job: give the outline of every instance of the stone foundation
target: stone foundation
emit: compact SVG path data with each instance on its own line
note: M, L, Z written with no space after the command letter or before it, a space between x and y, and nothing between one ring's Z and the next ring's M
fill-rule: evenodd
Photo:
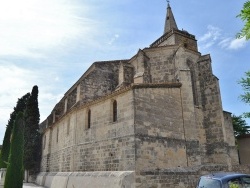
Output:
M203 165L201 166L193 167L181 168L171 169L159 170L141 171L136 177L136 188L192 188L196 187L198 181L200 176L207 174L209 174L215 172L226 172L230 171L250 174L250 166L242 165L236 165L232 167L232 170L229 170L227 165Z
M105 171L101 172L95 171L97 172L67 172L49 173L41 172L37 177L36 183L42 186L53 188L93 188L134 188L135 186L135 175L133 171Z
M141 171L137 174L133 171L110 171L76 172L64 172L52 173L42 172L37 176L36 183L39 185L50 188L92 188L147 188L192 188L196 187L199 177L203 175L208 174L215 172L226 172L230 171L227 165L204 165L200 166L192 167L170 169L158 170L147 170ZM233 172L245 173L250 174L250 165L236 165L231 167Z

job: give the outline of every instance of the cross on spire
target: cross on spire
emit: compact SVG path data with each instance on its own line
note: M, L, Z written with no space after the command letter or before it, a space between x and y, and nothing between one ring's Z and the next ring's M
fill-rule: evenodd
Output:
M170 4L170 0L167 0L168 6L169 8Z

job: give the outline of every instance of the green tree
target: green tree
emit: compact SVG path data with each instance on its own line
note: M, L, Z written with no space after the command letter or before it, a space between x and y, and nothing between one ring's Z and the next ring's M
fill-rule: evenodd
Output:
M10 147L10 140L11 134L14 124L14 122L18 113L20 112L24 112L26 108L26 104L30 96L30 93L28 93L19 99L18 100L16 106L13 111L10 115L10 118L6 127L6 129L2 146L2 151L0 157L0 168L5 168L7 167L7 163L9 155Z
M23 182L23 177L24 173L23 166L23 155L24 135L24 126L23 113L19 112L16 117L11 138L11 142L10 153L8 162L6 175L4 184L4 188L22 188Z
M248 40L250 39L250 1L248 0L244 3L244 4L242 9L240 13L237 17L240 17L243 22L245 22L245 24L243 28L237 35L238 38L246 37L247 41Z
M28 172L32 170L34 172L32 173L37 172L39 171L41 155L41 135L39 131L39 127L40 115L38 105L38 87L34 86L32 90L31 95L28 101L26 106L25 117L25 122L24 143L24 167Z
M241 79L239 82L241 85L244 91L244 94L240 95L240 97L242 100L244 102L248 104L250 104L250 71L249 71L245 73L246 77ZM245 114L244 112L244 116L247 118L250 118L250 112L246 112Z
M239 136L243 135L248 134L250 133L250 126L247 126L247 125L246 121L241 117L243 116L238 116L232 115L232 121L234 130L234 134L236 138Z

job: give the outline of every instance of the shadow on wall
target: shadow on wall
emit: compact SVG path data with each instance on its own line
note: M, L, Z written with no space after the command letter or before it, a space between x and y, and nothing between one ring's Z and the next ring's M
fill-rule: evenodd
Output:
M238 142L239 157L240 163L240 164L247 165L245 164L250 164L250 146L249 148L250 144L250 134L246 134L248 135L243 135L237 138Z

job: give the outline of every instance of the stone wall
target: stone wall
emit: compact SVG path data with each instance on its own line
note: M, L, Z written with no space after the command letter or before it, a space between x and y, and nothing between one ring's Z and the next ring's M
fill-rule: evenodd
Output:
M134 71L133 66L130 65L126 63L120 63L119 72L119 84L116 88L116 89L120 89L131 84L132 82L133 84Z
M47 128L45 127L50 127L54 122L58 120L74 106L77 105L83 105L86 103L97 99L113 92L116 88L118 84L119 66L120 63L125 63L129 60L110 61L96 62L83 74L83 75L65 94L63 98L57 103L51 113L47 118L47 126L40 126L42 132ZM131 78L131 74L132 70L130 67L129 72Z
M151 188L165 187L172 188L187 188L195 187L199 176L206 173L221 171L230 171L249 172L249 167L239 166L233 135L232 123L229 113L223 112L218 78L213 75L210 55L201 56L197 48L197 42L194 36L183 30L179 30L174 27L159 38L148 48L141 50L129 60L122 60L95 62L67 92L48 117L41 125L43 136L42 171L50 173L40 174L40 180L45 186L64 187L73 187L77 181L77 187L119 187L128 188L132 187ZM128 184L124 184L123 178L115 178L122 174L127 174L127 171L132 171Z
M228 144L226 141L225 133L224 120L222 108L221 98L218 80L212 73L212 69L210 56L203 56L198 63L199 70L200 76L199 78L200 82L201 99L202 107L204 114L204 127L206 135L206 159L207 159L206 163L223 164L229 164L228 157Z
M198 92L199 88L199 82L197 74L198 74L197 67L197 59L199 58L199 54L191 53L184 48L180 47L176 53L175 57L177 72L176 70L176 75L179 81L182 85L180 92L181 101L182 109L183 127L185 134L185 139L187 143L187 150L188 166L195 166L200 165L203 154L202 146L200 140L205 138L203 138L205 134L201 134L200 130L203 130L203 117L201 111L202 111L199 105L199 100L200 96Z
M136 167L137 171L144 169L158 169L175 167L187 165L185 134L183 129L182 110L181 104L180 89L177 84L177 88L143 88L135 89L135 122L136 144Z
M226 172L230 171L244 173L250 173L250 166L245 166L237 165L233 166L231 170L229 170L227 165L203 165L195 167L182 168L158 170L145 170L136 175L136 187L139 188L159 188L157 187L166 188L195 188L199 179L200 176L216 172L222 172L222 171Z
M234 131L232 124L232 120L231 113L229 112L223 111L224 122L225 128L225 134L226 140L230 147L231 146L235 146L235 142Z
M137 163L137 169L154 168L164 168L193 165L190 161L193 160L200 164L199 158L201 154L196 149L200 147L199 141L191 138L187 133L188 123L184 120L189 118L188 111L185 113L185 104L188 104L188 100L193 99L192 95L183 97L181 84L144 85L136 90L112 96L108 99L101 102L87 104L85 107L78 107L58 121L44 134L44 143L42 167L43 171L84 171L107 170L133 170L133 166ZM116 100L118 105L118 122L112 122L112 101ZM91 109L91 129L87 128L87 112ZM135 153L136 152L137 161L134 161ZM135 105L135 116L134 114L134 103ZM135 123L133 117L136 117ZM190 125L192 131L192 122ZM134 144L136 138L136 147ZM134 132L136 136L134 139Z
M175 40L177 44L181 44L186 48L194 51L198 51L197 44L197 40L196 42L195 38L191 37L193 35L188 34L187 32L183 31L184 32L180 32L176 34L175 39Z
M149 49L145 49L144 51L147 56L150 60L147 67L151 69L148 71L150 74L151 83L161 83L172 82L174 79L175 66L174 61L174 54L176 50L176 46L167 46L169 47L164 47Z
M85 103L106 95L111 93L111 92L115 90L115 89L118 84L118 77L119 61L113 61L115 62L110 61L112 62L98 62L94 64L95 66L94 70L89 73L81 80L80 85L80 97L81 103Z
M237 147L235 146L235 142L234 129L233 129L231 113L225 111L223 112L224 118L224 126L225 130L224 132L226 140L226 141L228 144L228 154L230 157L230 163L233 165L238 165L239 163L239 156Z
M43 148L42 171L58 172L77 171L103 171L134 170L135 162L135 155L134 151L135 145L134 136L134 121L133 92L131 90L126 92L111 96L108 99L99 101L91 104L91 103L72 111L64 116L49 129L46 130L43 137ZM117 121L113 123L112 102L116 99L118 108L117 113ZM91 110L91 125L89 129L86 125L87 121L87 114L88 110Z
M240 162L241 164L250 165L250 146L249 148L250 144L250 135L244 135L240 136L237 140L238 142L239 154Z

